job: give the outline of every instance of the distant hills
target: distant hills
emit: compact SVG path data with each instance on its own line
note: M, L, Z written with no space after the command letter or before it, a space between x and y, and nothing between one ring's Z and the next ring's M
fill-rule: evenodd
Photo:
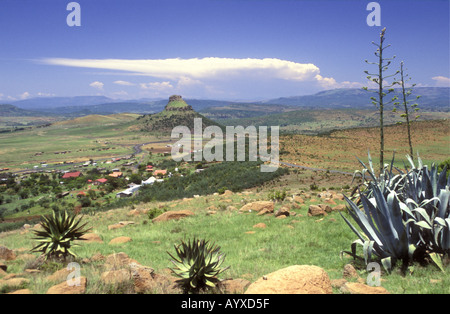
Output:
M362 109L373 109L370 98L374 94L360 89L336 89L319 92L311 95L284 97L253 102L237 102L221 100L186 99L193 109L204 113L212 118L225 119L237 117L241 118L269 114L275 111L282 112L298 109L345 109L349 108ZM42 114L74 117L95 114L105 115L121 113L130 113L147 114L161 112L167 104L167 99L156 99L116 100L103 96L79 96L75 97L41 97L18 101L11 103L15 107L28 111L38 112ZM444 87L419 87L414 89L411 99L416 95L422 95L418 102L420 108L424 111L435 111L450 112L450 88ZM12 112L16 109L4 107L4 111ZM17 114L32 114L22 111L17 111Z

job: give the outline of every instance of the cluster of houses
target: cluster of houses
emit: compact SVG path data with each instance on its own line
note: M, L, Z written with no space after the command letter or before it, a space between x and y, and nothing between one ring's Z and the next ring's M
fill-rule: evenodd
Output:
M116 194L116 197L120 198L121 197L129 197L135 194L142 186L164 181L163 177L168 175L167 170L153 170L153 166L147 166L147 172L153 172L153 176L146 180L141 182L141 184L130 183L127 189ZM61 179L77 178L83 175L81 171L71 171L69 172L65 172ZM107 177L94 180L88 180L87 183L98 185L106 184L108 181ZM119 178L123 177L123 173L113 168L113 172L107 175L112 178ZM171 176L171 173L168 174Z

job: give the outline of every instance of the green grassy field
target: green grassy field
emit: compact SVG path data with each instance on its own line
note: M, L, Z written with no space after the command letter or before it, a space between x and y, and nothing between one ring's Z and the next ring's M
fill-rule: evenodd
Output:
M348 263L353 263L353 259L345 255L341 258L340 254L341 250L348 250L355 237L338 213L334 212L325 217L307 217L308 205L318 203L314 194L298 209L290 210L297 215L278 220L273 216L259 216L255 213L240 213L234 210L219 209L216 214L208 215L207 208L211 206L218 207L222 204L232 205L238 208L245 202L266 198L267 194L263 192L257 193L246 194L234 194L230 196L208 196L186 201L176 201L165 203L151 203L134 206L137 211L160 206L165 206L171 210L187 209L193 211L196 215L181 220L156 223L152 223L144 213L138 216L129 216L130 207L84 217L95 233L101 236L105 243L87 243L76 249L79 260L89 258L98 253L106 256L115 252L124 252L143 265L153 267L157 273L167 273L167 267L171 266L167 252L174 252L173 245L194 237L204 238L217 243L226 255L224 266L231 266L223 275L222 278L241 278L253 281L270 272L292 265L315 265L323 268L332 280L342 278L343 266ZM404 275L397 269L389 275L382 271L382 286L392 293L450 293L450 278L432 265L425 267L414 265L414 272ZM90 263L82 265L81 275L89 277L87 293L106 293L108 288L100 282L101 264ZM31 233L22 234L19 231L0 235L0 243L12 249L30 249L34 244ZM27 287L35 293L44 293L53 284L43 279L57 269L51 268L45 272L27 276L32 280ZM20 273L26 265L25 261L18 259L9 263L9 272ZM136 222L121 229L108 230L108 225L121 221L131 221ZM131 237L132 241L124 244L114 245L108 244L111 239L121 236ZM361 278L365 279L368 275L363 266L355 264ZM253 228L257 223L264 223L267 228ZM333 293L341 293L338 289ZM448 264L446 270L450 271Z

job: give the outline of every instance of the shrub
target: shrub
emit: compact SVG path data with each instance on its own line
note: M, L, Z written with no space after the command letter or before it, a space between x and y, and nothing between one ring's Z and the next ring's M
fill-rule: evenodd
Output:
M220 247L209 243L209 241L194 239L190 242L185 243L183 240L180 244L175 246L175 249L177 257L175 257L168 252L168 253L172 259L171 262L175 265L175 269L171 269L175 275L182 278L176 282L183 288L185 293L197 293L208 288L214 288L216 283L220 280L216 277L229 268L220 268L226 256L220 252Z
M78 240L82 240L81 237L90 230L84 228L87 224L81 224L81 218L77 220L75 215L68 214L65 210L61 212L53 212L52 215L47 217L43 216L41 226L43 230L34 230L36 237L35 239L40 243L31 250L33 252L40 252L47 258L65 258L69 256L76 256L74 252L70 249L77 245L72 242Z

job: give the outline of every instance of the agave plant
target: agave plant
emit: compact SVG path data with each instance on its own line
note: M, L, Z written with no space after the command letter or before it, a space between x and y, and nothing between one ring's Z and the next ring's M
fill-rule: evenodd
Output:
M35 230L34 232L37 238L33 238L39 242L31 251L34 252L40 252L47 258L65 258L69 256L75 256L77 255L70 249L78 245L73 243L74 240L84 240L80 238L90 230L85 228L86 224L81 224L81 218L77 220L75 215L69 214L66 211L60 212L53 211L52 215L47 217L43 216L41 226L43 230Z
M364 194L360 194L363 211L352 201L345 196L346 200L349 205L349 214L358 225L362 231L362 233L356 228L341 214L342 217L359 239L352 243L352 252L347 252L356 258L356 245L359 244L363 246L364 259L366 264L370 262L373 254L380 258L383 266L389 273L397 261L401 260L405 266L412 257L416 248L411 239L403 220L402 208L406 205L401 203L395 191L391 191L386 198L377 184L371 184L370 187L372 191L373 199L368 199Z
M201 240L193 238L192 242L188 241L186 244L183 240L180 244L175 246L177 258L168 252L175 267L171 269L175 275L182 278L176 282L183 288L185 293L197 293L200 291L209 287L212 289L219 280L217 276L229 268L230 267L220 268L226 256L220 252L220 247L209 243L209 241Z
M445 178L446 168L439 174L434 164L429 171L418 156L419 166L415 167L414 163L408 155L407 157L412 167L405 175L402 171L400 176L392 176L392 161L390 170L386 176L374 177L369 153L370 170L362 163L366 170L372 177L372 181L365 181L366 190L359 194L362 205L359 207L347 198L350 207L349 213L362 230L362 235L343 215L344 219L354 232L358 235L359 239L352 244L352 252L347 252L356 257L356 245L360 243L363 247L364 258L367 264L373 253L378 256L385 267L389 272L397 260L403 260L405 266L412 259L422 259L427 255L443 270L441 257L445 254L450 254L450 181Z
M362 193L366 195L368 198L372 198L372 190L369 185L372 184L376 184L380 189L383 195L386 196L392 191L399 193L403 190L406 180L405 178L407 174L406 174L401 170L395 167L394 168L395 151L393 157L390 164L385 164L382 174L381 172L378 177L377 177L374 171L373 165L370 153L370 150L368 153L368 159L369 167L362 161L357 157L358 161L362 164L363 168L362 170L356 170L354 173L352 183L357 176L362 177L363 181L363 189ZM396 174L394 173L394 169L399 173ZM360 195L358 195L353 199L355 199ZM361 191L358 192L361 194Z

